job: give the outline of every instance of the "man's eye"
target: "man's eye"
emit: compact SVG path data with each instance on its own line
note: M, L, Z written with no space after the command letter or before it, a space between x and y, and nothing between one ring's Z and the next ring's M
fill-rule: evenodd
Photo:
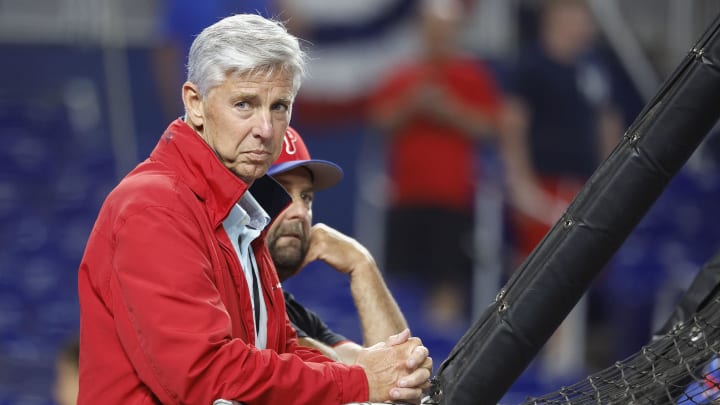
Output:
M302 193L301 196L302 200L306 202L307 203L312 203L313 199L313 194L309 193Z
M244 101L240 101L235 104L235 107L239 109L244 109L248 108L249 104L248 103Z
M285 112L288 110L288 106L286 104L282 103L277 103L272 106L272 110L275 111Z

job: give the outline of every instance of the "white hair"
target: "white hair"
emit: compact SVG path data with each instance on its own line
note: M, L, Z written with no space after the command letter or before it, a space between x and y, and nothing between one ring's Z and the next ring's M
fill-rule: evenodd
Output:
M297 93L305 72L306 56L300 47L299 40L288 32L282 23L253 14L237 14L223 19L203 30L192 43L188 59L188 80L198 86L200 92L204 97L210 89L221 84L229 74L264 74L271 75L278 69L291 74L293 94Z

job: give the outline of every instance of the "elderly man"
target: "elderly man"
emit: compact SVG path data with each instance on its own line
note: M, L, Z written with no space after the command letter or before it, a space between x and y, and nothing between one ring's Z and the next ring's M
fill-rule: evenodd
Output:
M81 317L79 404L210 404L219 400L256 404L312 403L335 404L347 402L401 400L417 402L433 367L426 349L417 338L410 338L407 330L359 353L355 366L335 362L315 350L298 345L295 332L287 320L282 292L264 238L270 216L247 189L262 178L278 156L304 68L304 55L297 40L279 24L256 15L232 15L205 29L195 40L190 50L187 81L181 89L186 116L171 123L150 155L120 182L105 200L88 241L78 274Z
M349 277L351 293L361 321L364 345L369 346L385 340L388 336L399 333L408 326L404 317L386 285L370 252L357 241L323 224L312 225L312 206L315 191L330 188L339 182L343 175L341 168L333 162L312 159L303 139L297 131L289 127L285 135L280 156L267 172L285 188L292 198L292 204L273 221L268 232L267 244L281 282L297 273L305 264L319 259ZM292 295L285 292L286 307L290 319L297 331L300 344L318 349L327 356L349 364L354 364L363 347L329 329L319 316L296 301Z

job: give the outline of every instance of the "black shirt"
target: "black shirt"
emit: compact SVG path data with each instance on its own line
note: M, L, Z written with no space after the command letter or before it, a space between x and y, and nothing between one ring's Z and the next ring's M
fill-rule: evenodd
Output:
M320 318L316 313L306 308L301 304L287 291L283 290L286 306L286 311L293 326L297 331L298 337L309 337L327 345L333 347L339 343L349 339L332 331Z
M597 128L600 111L610 105L612 101L611 81L601 60L593 54L581 57L576 63L565 65L552 60L540 46L526 48L519 56L511 73L508 91L523 98L531 112L528 139L530 156L534 170L543 176L553 176L587 178L592 174L599 163L599 138Z

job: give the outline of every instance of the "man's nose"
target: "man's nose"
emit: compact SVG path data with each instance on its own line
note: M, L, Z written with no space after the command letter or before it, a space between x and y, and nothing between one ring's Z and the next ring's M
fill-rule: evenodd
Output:
M263 138L268 138L272 137L273 132L272 127L272 118L270 112L265 111L258 112L254 130L254 135Z
M287 210L287 216L291 218L299 218L304 219L309 216L309 208L301 201L293 200L293 201Z

